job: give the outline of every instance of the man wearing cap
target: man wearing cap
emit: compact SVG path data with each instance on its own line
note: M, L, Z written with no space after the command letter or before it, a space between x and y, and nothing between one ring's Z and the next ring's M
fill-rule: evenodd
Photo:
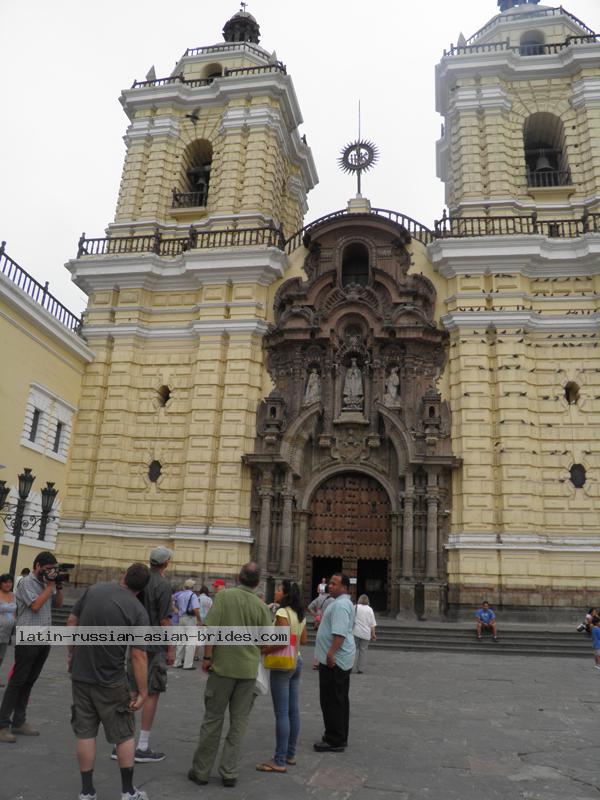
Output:
M179 620L179 626L197 626L200 622L200 603L196 594L193 590L195 581L191 578L184 581L183 590L177 594L176 600ZM174 666L177 668L194 669L193 661L196 647L196 642L188 644L183 643L177 645Z
M148 744L160 694L167 690L167 665L172 665L174 661L174 647L169 645L151 645L146 647L148 662L148 696L142 710L140 737L135 753L135 761L139 763L150 763L162 761L166 754L153 751ZM172 550L160 545L152 550L149 557L150 567L150 579L140 598L148 614L150 625L154 627L171 626L172 600L172 590L169 581L163 576L172 558Z
M217 579L213 582L212 587L215 593L216 594L225 589L226 585L224 580L219 578L220 579Z

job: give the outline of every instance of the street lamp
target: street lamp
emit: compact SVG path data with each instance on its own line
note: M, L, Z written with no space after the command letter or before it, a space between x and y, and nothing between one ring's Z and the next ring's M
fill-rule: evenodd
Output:
M40 527L38 538L44 541L48 522L53 506L58 490L54 488L54 483L49 481L41 491L41 515L25 515L25 505L35 479L30 468L24 468L22 473L18 475L18 500L16 505L6 503L10 490L6 485L6 481L0 481L0 515L8 524L12 524L12 529L14 540L9 572L14 578L16 569L20 540L22 531L32 530L39 523Z

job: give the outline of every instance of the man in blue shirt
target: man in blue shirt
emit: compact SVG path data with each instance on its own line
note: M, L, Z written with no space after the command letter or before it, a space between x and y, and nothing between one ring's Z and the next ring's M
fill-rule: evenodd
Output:
M476 622L477 639L482 640L482 633L484 629L491 630L494 641L497 641L496 617L494 611L489 606L488 602L484 601L481 608L475 612Z
M335 599L326 608L318 629L314 655L319 665L319 681L320 701L325 730L322 740L314 744L315 751L343 752L347 744L349 725L349 692L350 678L355 656L355 644L353 635L354 607L349 596L350 580L348 576L337 572L330 579L328 587L330 596Z

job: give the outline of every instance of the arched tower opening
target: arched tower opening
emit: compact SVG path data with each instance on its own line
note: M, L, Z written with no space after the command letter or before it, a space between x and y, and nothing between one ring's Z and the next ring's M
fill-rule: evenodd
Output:
M567 158L565 143L564 126L561 119L557 116L548 112L536 112L528 117L525 122L523 131L527 181L528 186L538 188L571 185L571 176Z
M182 156L180 179L179 187L173 189L173 207L177 208L206 206L208 201L209 188L213 154L212 144L207 140L203 139L194 141L187 147Z

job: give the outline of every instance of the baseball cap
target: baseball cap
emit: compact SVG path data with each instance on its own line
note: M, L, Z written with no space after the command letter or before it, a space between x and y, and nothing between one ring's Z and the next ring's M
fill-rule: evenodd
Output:
M224 580L222 579L217 579L213 582L212 586L215 587L220 586L224 586L226 585Z
M184 583L184 588L189 589L193 588L195 583L194 579L188 578Z
M153 549L150 553L149 559L151 564L154 565L160 566L164 564L169 561L172 557L173 553L170 549L164 546L160 546Z

